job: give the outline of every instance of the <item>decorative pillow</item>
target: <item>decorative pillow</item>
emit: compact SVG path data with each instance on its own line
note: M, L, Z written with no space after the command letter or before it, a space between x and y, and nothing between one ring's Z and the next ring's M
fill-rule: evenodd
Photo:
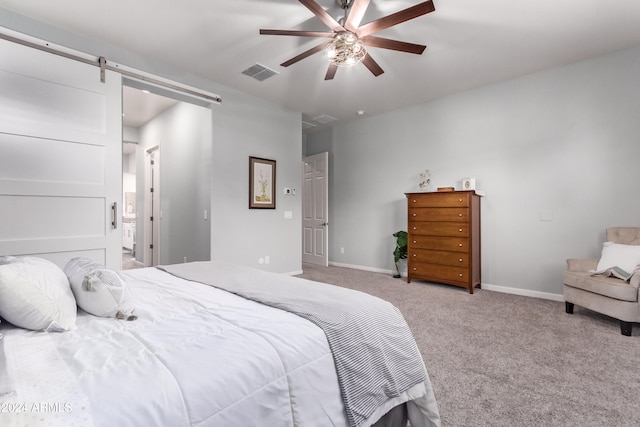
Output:
M631 277L636 268L640 263L640 245L630 245L618 244L611 242L604 242L603 247L602 254L597 266L595 274L609 273L614 276L627 280Z
M75 300L67 278L61 269L53 263L42 258L26 256L24 257L0 257L0 316L16 326L36 331L59 332L75 329L77 309Z
M66 264L64 271L71 284L71 288L76 299L78 306L90 314L101 317L116 317L120 319L134 320L136 316L131 316L133 310L130 304L130 297L127 289L117 273L87 258L73 258Z
M2 333L0 333L0 398L5 397L14 393L14 389L11 381L9 377L8 372L4 350L4 337Z

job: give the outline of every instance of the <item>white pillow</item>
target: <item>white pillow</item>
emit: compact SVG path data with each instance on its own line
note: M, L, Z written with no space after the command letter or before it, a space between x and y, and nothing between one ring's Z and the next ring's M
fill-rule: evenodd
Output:
M597 271L599 272L607 270L611 268L618 267L630 275L631 275L640 263L640 245L630 245L618 244L611 242L604 242L603 247L602 254L597 266Z
M78 306L90 314L101 317L110 317L125 318L132 320L130 315L133 311L130 304L130 297L127 289L117 273L87 258L73 258L66 264L64 271L71 284L71 288L76 299Z
M75 300L67 278L61 269L53 263L42 258L32 257L0 257L0 316L9 322L16 326L36 331L59 332L75 329L77 309Z

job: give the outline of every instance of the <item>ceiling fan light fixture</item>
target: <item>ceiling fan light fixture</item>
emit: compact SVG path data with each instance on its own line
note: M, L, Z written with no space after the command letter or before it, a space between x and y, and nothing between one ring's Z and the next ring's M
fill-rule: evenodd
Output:
M337 34L334 39L325 50L330 63L336 66L347 67L355 65L361 62L367 54L367 52L364 46L353 32L345 31Z

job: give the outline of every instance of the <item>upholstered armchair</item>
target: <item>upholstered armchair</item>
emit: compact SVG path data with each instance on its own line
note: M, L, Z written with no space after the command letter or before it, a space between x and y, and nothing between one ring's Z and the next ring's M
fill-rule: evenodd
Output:
M640 322L640 305L639 298L640 270L636 269L638 264L637 260L640 255L640 228L632 227L615 227L606 229L606 240L615 244L605 244L601 259L567 259L568 270L563 273L563 290L566 313L573 314L574 304L601 313L619 320L622 335L631 336L633 322ZM627 263L622 269L617 262L611 263L612 259L619 260L620 264ZM631 247L626 245L638 246L638 249ZM599 271L601 274L592 274ZM629 280L624 279L630 275Z

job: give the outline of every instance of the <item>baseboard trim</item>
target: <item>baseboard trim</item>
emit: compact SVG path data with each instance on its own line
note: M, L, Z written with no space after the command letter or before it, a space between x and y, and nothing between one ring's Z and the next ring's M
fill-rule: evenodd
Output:
M486 290L530 297L563 302L564 298L562 294L556 294L545 292L537 291L515 288L500 286L488 284L483 283L481 288Z
M514 288L482 283L481 288L484 290L537 298L563 302L564 298L562 294L556 294L545 292ZM391 270L341 263L333 262L329 262L329 265L334 266L380 273L393 274ZM407 277L406 273L402 273L402 277Z
M371 267L356 265L348 264L333 262L329 262L329 265L332 266L338 267L349 268L353 269L373 272L380 273L392 274L392 271L390 270L383 269Z
M281 274L288 276L294 276L303 274L303 270L300 270L296 271L283 273Z

